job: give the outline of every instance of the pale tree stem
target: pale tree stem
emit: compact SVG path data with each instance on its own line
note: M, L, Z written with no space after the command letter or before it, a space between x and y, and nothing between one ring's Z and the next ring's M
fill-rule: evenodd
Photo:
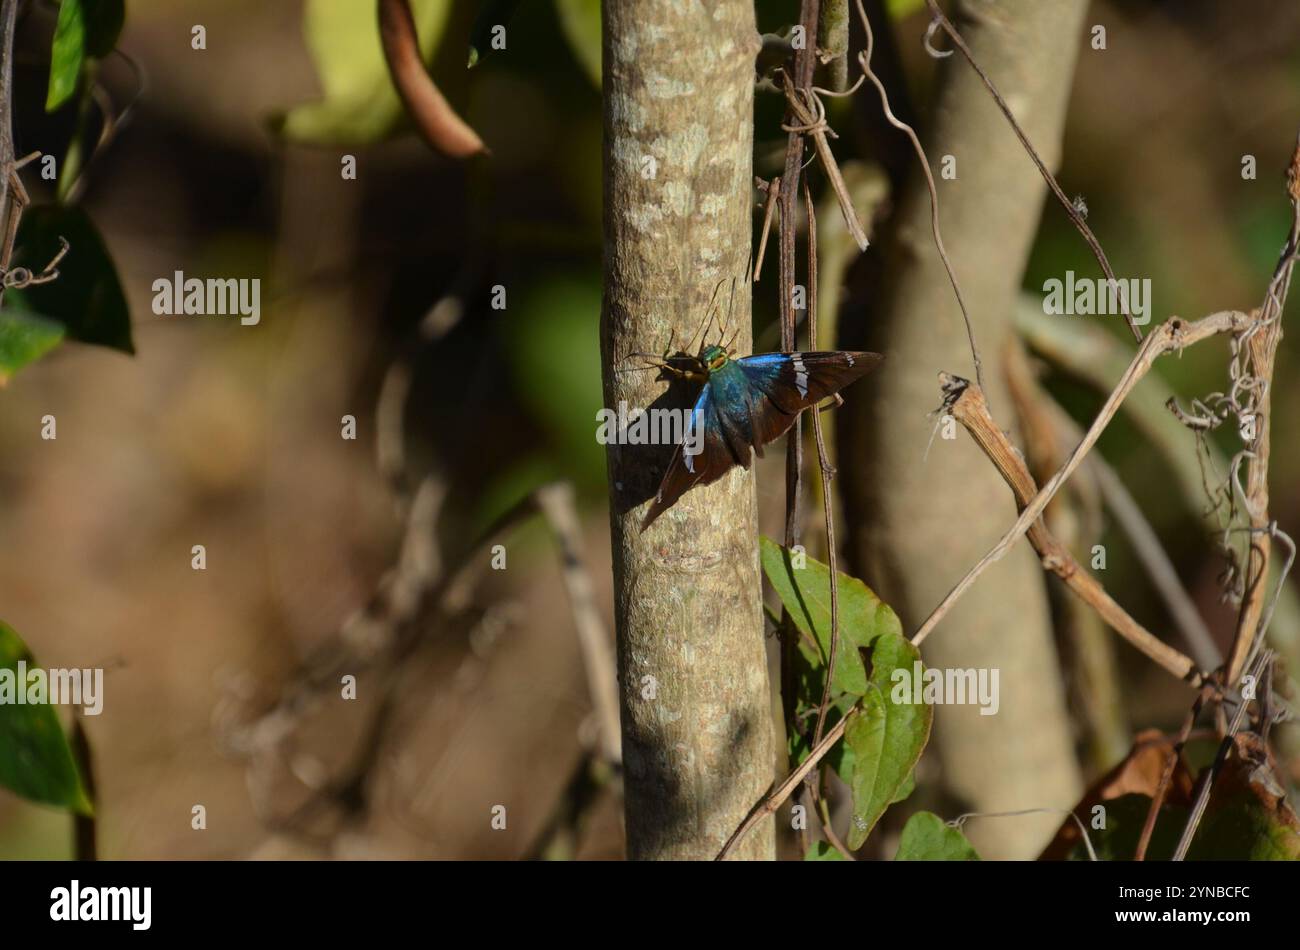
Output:
M774 782L773 726L763 629L753 473L738 466L712 486L694 488L641 534L638 522L666 467L667 451L657 446L609 445L608 455L628 858L635 859L711 859ZM722 0L705 5L659 0L607 0L602 6L605 271L601 337L606 407L649 407L669 389L650 372L631 372L630 352L661 353L675 332L678 345L695 331L719 282L736 282L721 295L737 353L749 353L754 59L759 47L752 1ZM737 858L768 859L774 857L774 823L768 817L733 854Z

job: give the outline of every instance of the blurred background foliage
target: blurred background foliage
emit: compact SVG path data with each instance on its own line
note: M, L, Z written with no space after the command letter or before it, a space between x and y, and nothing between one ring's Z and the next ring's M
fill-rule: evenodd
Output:
M371 3L334 0L132 0L118 46L91 77L131 116L81 168L82 187L64 203L99 226L128 310L135 358L35 336L32 362L0 392L0 610L47 666L107 666L105 714L87 725L97 755L102 851L106 857L372 856L509 857L533 853L582 755L589 699L551 542L535 519L512 537L508 571L484 573L415 658L363 810L343 809L307 832L272 829L368 742L352 711L318 714L271 771L253 769L225 740L232 716L273 696L298 662L368 603L394 557L403 526L374 458L376 404L383 381L439 300L458 298L462 315L436 343L415 347L404 437L410 483L433 472L447 490L437 530L444 555L462 558L486 525L548 479L576 485L588 561L605 618L610 597L604 450L594 439L600 391L601 141L598 2L414 2L423 47L438 85L492 151L462 166L435 157L409 132L384 73ZM1091 224L1120 275L1152 278L1154 320L1257 305L1288 228L1282 177L1300 117L1300 7L1263 0L1098 0L1088 21L1107 25L1107 50L1084 50L1076 78L1059 181L1088 200ZM1122 417L1100 446L1142 503L1222 643L1231 631L1231 610L1217 603L1218 557L1138 429ZM37 2L22 17L16 78L18 150L66 155L76 135L99 139L95 116L75 122L76 101L45 115L56 6ZM262 277L262 322L152 315L150 283L179 269L192 276ZM0 856L57 857L68 854L67 824L59 814L0 792ZM1298 537L1298 388L1275 390L1273 506L1281 526ZM1097 277L1095 263L1062 214L1047 210L1024 278L1027 292L1066 272ZM1133 725L1175 728L1185 711L1183 693L1131 653L1121 653ZM889 0L899 58L921 116L933 78L918 0ZM1163 611L1121 537L1107 530L1109 588L1142 621L1165 627ZM829 103L840 162L879 160L872 96ZM1211 342L1157 368L1180 394L1221 389L1224 348ZM779 95L757 93L755 175L772 177L784 148ZM620 856L619 803L602 799L567 854ZM762 529L779 535L783 489L778 452L758 468ZM1047 384L1080 421L1101 399L1067 372L1050 371ZM775 261L755 289L755 339L774 340ZM759 30L782 35L797 15L794 0L758 0ZM508 14L505 50L483 43L483 25ZM485 815L499 801L512 806L508 832L492 833ZM1277 378L1291 378L1300 342L1284 340ZM29 170L24 177L38 203L61 197ZM208 803L209 831L190 830L190 806ZM71 237L70 279L93 241ZM360 420L358 442L338 438L344 412ZM193 543L208 545L208 571L189 570ZM58 415L59 440L40 440L42 414ZM340 176L341 155L357 156L357 180ZM1258 158L1258 179L1242 180L1242 156ZM191 48L193 25L206 27L206 50ZM1124 342L1120 321L1080 317L1099 323ZM1007 175L1033 175L1028 159Z

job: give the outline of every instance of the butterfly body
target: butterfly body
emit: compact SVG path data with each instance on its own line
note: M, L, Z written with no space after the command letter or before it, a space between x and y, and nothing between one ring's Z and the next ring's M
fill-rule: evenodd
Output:
M691 413L689 431L694 434L694 453L686 450L686 443L678 444L656 494L640 525L643 531L690 488L715 482L734 466L750 467L752 453L763 454L763 447L790 429L800 412L837 393L878 364L882 357L877 353L838 351L757 354L735 359L721 345L704 346L698 356L679 356L663 361L665 372L685 378L705 381Z

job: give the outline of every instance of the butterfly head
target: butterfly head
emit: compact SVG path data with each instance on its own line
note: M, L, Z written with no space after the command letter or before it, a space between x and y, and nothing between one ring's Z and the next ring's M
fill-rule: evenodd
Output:
M707 367L709 372L714 372L722 368L729 361L729 355L726 349L719 345L711 345L704 348L701 353L700 358Z

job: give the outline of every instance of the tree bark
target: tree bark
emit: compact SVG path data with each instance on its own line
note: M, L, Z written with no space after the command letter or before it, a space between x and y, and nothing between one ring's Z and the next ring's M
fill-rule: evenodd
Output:
M670 446L612 445L608 447L628 858L635 859L711 859L774 780L773 728L763 628L753 475L739 466L714 485L690 491L642 535L638 522L666 467ZM629 353L662 353L675 330L678 347L699 327L715 289L740 353L749 353L754 59L759 46L751 0L719 0L706 6L662 0L607 0L602 5L605 272L601 335L606 407L689 408L691 394L683 384L668 387L637 367ZM774 857L774 827L769 819L751 834L735 855L750 859Z
M962 318L931 236L929 198L920 174L911 177L884 243L878 286L865 319L867 347L886 354L882 369L846 401L840 444L853 554L863 575L913 629L1016 518L1013 496L970 440L936 438L925 457L937 420L927 415L939 405L938 371L974 376ZM1000 711L983 717L975 705L938 707L934 733L947 787L974 811L1072 807L1080 786L1041 568L1026 542L987 572L923 645L925 663L940 668L992 668L1000 670ZM975 72L956 52L943 65L927 147L939 189L943 235L976 327L993 412L1001 426L1014 426L1013 406L1003 376L1001 355L1047 188ZM1080 42L1086 0L962 0L955 23L1050 168L1057 165L1072 74ZM970 834L986 857L1031 857L1059 823L1059 814L973 822ZM939 175L948 154L956 161L955 181Z

